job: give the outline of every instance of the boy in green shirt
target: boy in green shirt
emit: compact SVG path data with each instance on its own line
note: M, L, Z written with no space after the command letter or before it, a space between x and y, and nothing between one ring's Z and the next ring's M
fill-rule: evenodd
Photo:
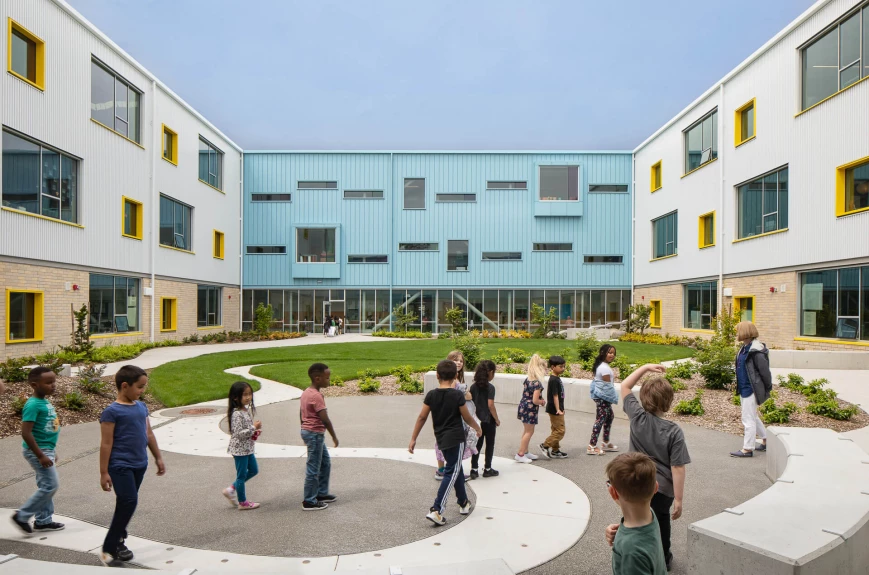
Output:
M656 471L655 463L647 455L636 452L620 454L606 466L606 473L608 477L607 485L610 496L620 506L623 516L621 523L609 525L606 530L607 541L613 546L612 567L614 575L666 575L667 571L660 531L656 516L651 509L651 500L657 490Z
M28 381L33 389L33 395L26 401L22 414L22 423L23 453L24 457L35 471L38 491L12 516L12 520L25 534L35 531L55 531L63 529L65 525L53 521L53 496L59 488L58 476L55 465L56 459L55 450L60 428L60 422L54 407L46 398L55 392L56 375L51 369L44 367L36 367L29 372ZM30 518L35 518L35 523L31 527Z

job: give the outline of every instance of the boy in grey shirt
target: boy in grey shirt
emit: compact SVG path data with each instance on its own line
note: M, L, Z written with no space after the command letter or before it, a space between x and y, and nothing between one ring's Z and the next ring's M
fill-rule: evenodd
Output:
M658 520L666 563L669 570L672 559L670 548L670 509L673 505L672 521L681 517L686 470L685 465L691 462L681 428L674 422L662 419L662 415L670 409L674 394L672 387L663 377L652 377L641 386L639 402L630 390L648 373L662 374L666 369L661 365L647 364L634 371L621 385L621 397L623 408L630 421L630 450L646 454L654 461L657 471L658 492L651 499L651 506Z

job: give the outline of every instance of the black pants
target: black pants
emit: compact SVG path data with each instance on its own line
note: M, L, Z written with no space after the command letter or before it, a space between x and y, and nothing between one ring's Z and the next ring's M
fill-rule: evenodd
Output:
M147 468L132 469L128 468L108 468L116 496L116 505L113 517L103 545L103 551L115 554L120 541L127 537L126 529L137 507L138 492Z
M477 453L471 456L471 469L477 469L477 466L480 462L480 450L483 449L483 442L485 439L486 445L486 465L485 469L492 469L492 458L495 454L495 431L499 427L495 425L495 421L490 416L489 421L484 422L480 422L480 428L484 434L477 441Z
M675 498L658 493L655 493L651 501L651 509L655 514L659 524L665 559L670 556L671 525L670 510Z

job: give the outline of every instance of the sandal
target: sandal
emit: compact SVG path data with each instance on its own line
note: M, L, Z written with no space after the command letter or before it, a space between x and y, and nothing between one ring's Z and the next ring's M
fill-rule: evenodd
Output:
M618 446L614 445L611 443L602 443L601 446L603 451L608 452L614 452L618 451Z
M604 451L599 448L600 447L594 446L588 446L587 449L586 453L589 455L604 455Z

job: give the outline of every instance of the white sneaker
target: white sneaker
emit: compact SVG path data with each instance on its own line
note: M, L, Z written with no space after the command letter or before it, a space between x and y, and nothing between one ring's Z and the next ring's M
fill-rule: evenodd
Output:
M514 460L520 463L531 463L533 460L527 456L528 454L521 456L517 454L514 456Z
M471 503L469 499L465 504L464 506L460 505L460 514L463 515L467 515L470 513L471 507Z
M222 491L223 494L230 503L231 505L236 506L238 505L237 493L235 489L230 486Z
M530 452L528 452L525 456L532 460L536 460L539 459L539 456Z
M431 510L426 516L426 518L436 525L441 526L446 523L446 519L436 510Z

